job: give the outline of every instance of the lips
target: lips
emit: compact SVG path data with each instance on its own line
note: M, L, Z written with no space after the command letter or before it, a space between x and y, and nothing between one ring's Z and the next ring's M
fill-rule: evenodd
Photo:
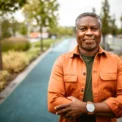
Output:
M82 40L96 40L93 38L85 38Z
M83 39L84 42L89 45L93 44L95 39Z

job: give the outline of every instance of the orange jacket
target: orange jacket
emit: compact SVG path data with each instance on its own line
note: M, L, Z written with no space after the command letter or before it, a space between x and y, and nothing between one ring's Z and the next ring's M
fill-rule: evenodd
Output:
M71 52L69 52L60 56L56 61L53 67L52 72L50 78L48 89L48 110L53 113L55 113L55 107L62 104L66 104L72 102L66 97L70 96L73 96L79 99L79 100L83 100L84 90L85 89L86 75L87 74L86 69L85 63L83 61L80 57L80 55L78 51L78 46ZM114 113L116 117L122 117L122 59L118 56L104 50L100 47L98 52L94 59L94 61L92 71L92 82L93 96L94 102L99 102L103 101L107 103L107 104ZM96 117L96 122L116 122L115 118L100 117ZM62 115L59 121L62 122L66 122L65 117L64 119Z

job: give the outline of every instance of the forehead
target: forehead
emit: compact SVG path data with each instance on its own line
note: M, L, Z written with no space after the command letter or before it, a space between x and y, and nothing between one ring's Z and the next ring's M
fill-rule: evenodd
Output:
M99 23L97 18L89 16L85 16L87 17L83 17L79 19L78 24L80 26L99 26Z

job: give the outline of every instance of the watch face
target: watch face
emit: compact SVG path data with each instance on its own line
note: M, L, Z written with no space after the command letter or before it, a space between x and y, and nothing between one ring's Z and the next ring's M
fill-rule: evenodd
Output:
M94 104L90 103L88 103L86 107L88 112L94 112L95 109Z

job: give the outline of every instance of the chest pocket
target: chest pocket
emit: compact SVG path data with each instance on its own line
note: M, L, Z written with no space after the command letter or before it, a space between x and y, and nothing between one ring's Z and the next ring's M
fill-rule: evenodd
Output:
M75 92L77 88L78 76L74 75L66 75L65 77L64 75L64 80L65 90L66 96L69 96L74 95Z
M100 77L101 79L99 88L100 88L99 94L100 94L102 102L104 100L105 100L110 97L114 97L116 93L116 86L117 74L115 73L100 73Z
M100 73L100 78L104 81L112 81L117 80L117 74L115 73Z

